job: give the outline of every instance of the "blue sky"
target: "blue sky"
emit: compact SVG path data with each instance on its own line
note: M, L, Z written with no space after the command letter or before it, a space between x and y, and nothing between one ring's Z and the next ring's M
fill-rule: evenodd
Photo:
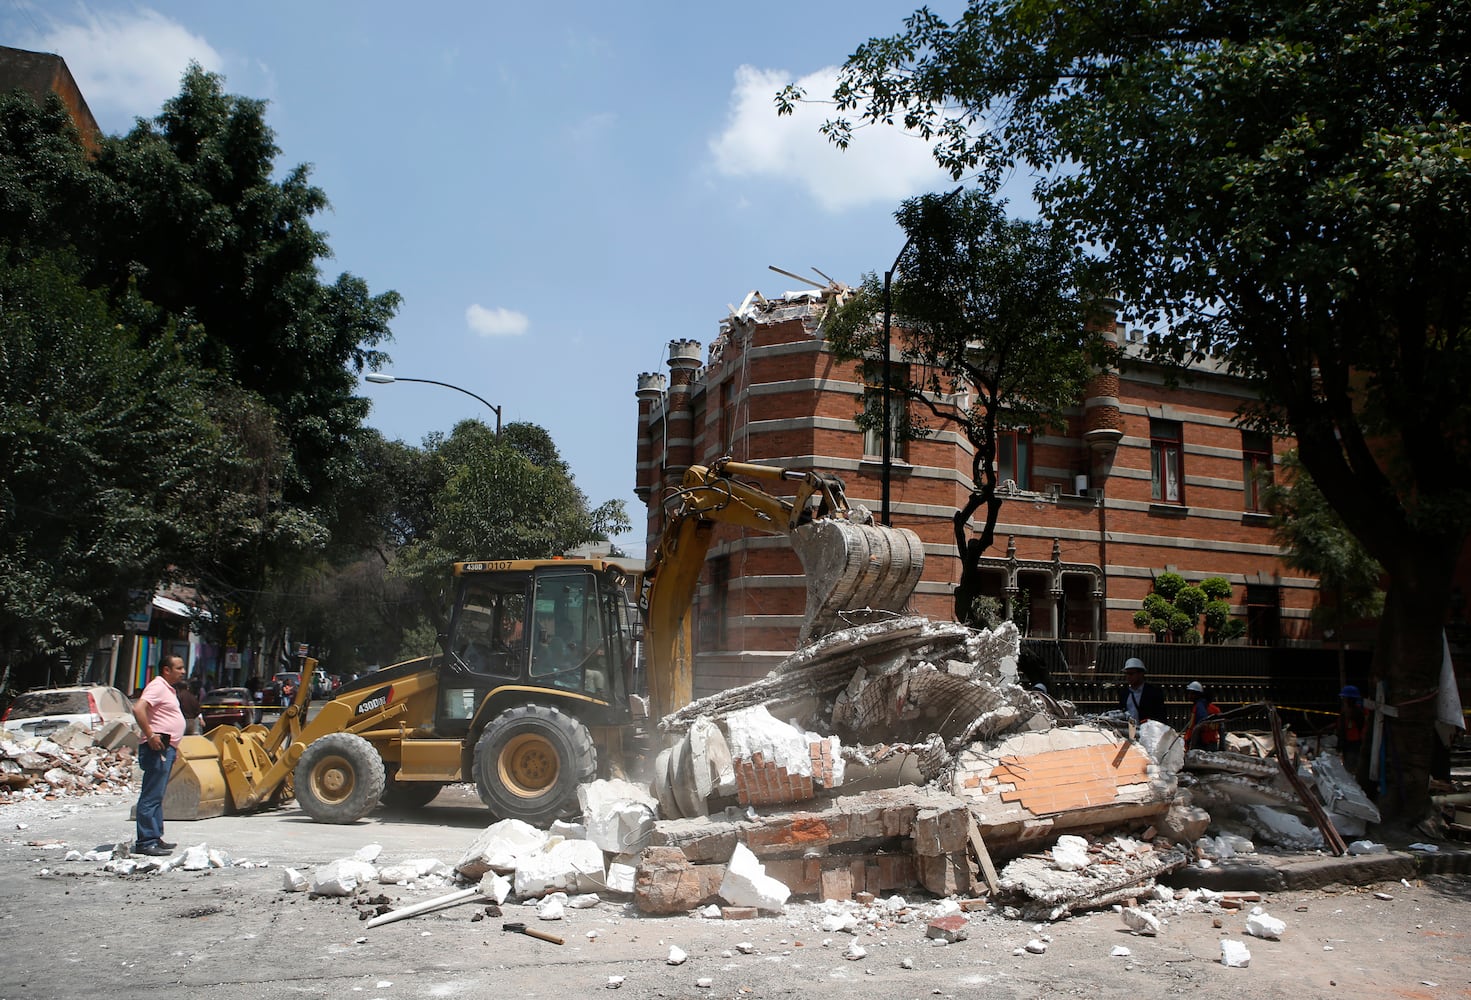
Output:
M190 59L224 75L227 91L268 101L283 170L305 162L333 205L318 221L335 251L327 276L346 270L404 297L389 350L392 374L457 384L501 406L506 421L529 420L548 428L591 503L624 498L636 528L618 543L642 554L642 514L633 495L638 372L663 371L668 340L689 337L708 345L729 308L754 288L770 296L802 285L767 269L769 264L812 277L812 267L850 284L889 265L903 240L891 217L902 198L951 186L921 141L890 128L864 130L847 153L829 147L816 130L827 109L815 107L778 119L771 97L787 81L803 81L813 97L829 95L834 70L861 40L898 30L911 4L862 0L725 4L566 2L560 4L321 2L38 3L0 0L0 43L62 55L105 131L118 134L173 95ZM375 428L413 444L468 417L494 418L474 399L434 385L364 385ZM959 2L930 5L949 14Z

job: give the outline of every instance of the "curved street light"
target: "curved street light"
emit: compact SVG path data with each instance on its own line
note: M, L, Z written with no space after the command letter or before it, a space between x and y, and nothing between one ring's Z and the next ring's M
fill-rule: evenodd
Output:
M412 382L430 384L452 389L474 398L494 412L496 419L495 432L498 437L501 432L502 411L501 407L493 404L477 394L459 386L439 381L427 379L402 377L385 373L371 372L364 376L366 381L377 384L391 384L397 382Z

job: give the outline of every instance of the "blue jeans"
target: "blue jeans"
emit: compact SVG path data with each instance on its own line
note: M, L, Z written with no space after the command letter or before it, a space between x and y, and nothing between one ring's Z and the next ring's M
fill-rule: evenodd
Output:
M139 748L138 761L143 773L141 793L136 808L136 834L135 847L144 847L157 845L163 837L163 798L176 754L176 748L173 744L161 751L155 751L143 743Z

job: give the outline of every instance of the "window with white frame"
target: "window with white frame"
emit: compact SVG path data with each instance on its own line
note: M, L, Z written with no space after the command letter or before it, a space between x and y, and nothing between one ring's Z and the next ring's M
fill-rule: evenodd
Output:
M1158 419L1150 419L1151 447L1151 496L1153 500L1168 503L1184 503L1184 482L1182 456L1182 425L1177 421Z

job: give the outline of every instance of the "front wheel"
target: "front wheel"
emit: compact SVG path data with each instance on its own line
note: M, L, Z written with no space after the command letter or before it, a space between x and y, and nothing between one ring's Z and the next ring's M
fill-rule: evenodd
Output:
M580 721L556 708L526 705L507 710L490 722L477 742L473 767L480 798L498 818L515 818L539 827L577 812L577 786L596 777L597 762L595 748L589 731Z
M302 809L317 822L339 824L354 823L376 808L384 792L385 776L381 757L368 741L352 733L332 733L315 740L306 748L293 771L294 794Z

